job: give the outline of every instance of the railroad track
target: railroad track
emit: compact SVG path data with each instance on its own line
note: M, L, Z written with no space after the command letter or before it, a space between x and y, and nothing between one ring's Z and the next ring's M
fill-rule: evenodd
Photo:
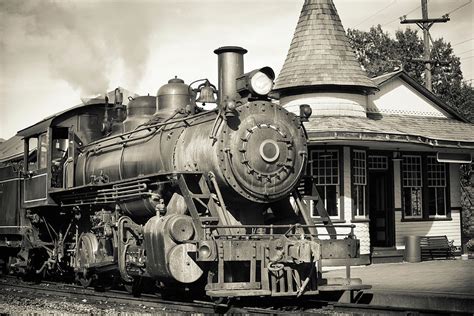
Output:
M128 306L153 308L157 311L180 312L209 314L218 313L235 313L274 314L282 314L286 312L267 308L232 306L205 301L200 301L170 300L161 298L156 295L148 294L143 294L139 297L134 297L125 291L111 290L104 292L100 292L90 288L84 288L76 285L46 281L36 284L19 280L18 278L9 276L0 276L0 288L7 288L13 291L16 296L31 298L33 292L35 297L42 296L43 298L60 297L73 299L77 301L82 301L90 304L107 302L109 304L118 304L124 306Z
M339 313L347 313L359 315L361 314L364 315L384 315L388 314L393 315L411 315L409 316L418 315L473 315L461 312L457 312L441 310L429 309L425 309L409 307L386 306L380 305L375 305L355 303L329 303L323 310L331 311Z
M157 312L163 311L174 312L212 314L216 313L239 314L269 314L273 315L284 314L326 314L341 313L351 315L379 315L383 314L400 315L460 315L464 314L450 311L431 310L391 306L385 306L366 304L353 304L311 299L305 300L279 300L277 305L269 305L264 299L256 300L249 304L245 302L229 305L203 301L169 300L150 294L143 294L139 297L134 297L125 291L111 290L104 292L99 292L91 288L84 288L76 285L46 281L38 284L32 284L10 276L0 276L0 288L8 288L13 291L15 296L31 298L33 292L35 297L42 296L47 299L53 297L63 297L78 301L86 301L90 304L100 304L104 302L125 307L148 308L147 313L152 308ZM266 304L266 308L262 308L263 304Z

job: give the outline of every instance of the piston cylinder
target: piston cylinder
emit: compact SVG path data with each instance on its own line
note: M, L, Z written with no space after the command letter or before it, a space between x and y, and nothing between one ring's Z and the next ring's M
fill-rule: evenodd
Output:
M162 217L156 216L152 217L146 224L144 230L144 242L147 256L146 263L146 269L150 276L154 278L178 281L184 283L191 283L196 281L202 276L203 272L194 260L189 254L197 251L196 245L187 241L194 239L194 227L190 216L180 215L175 214Z

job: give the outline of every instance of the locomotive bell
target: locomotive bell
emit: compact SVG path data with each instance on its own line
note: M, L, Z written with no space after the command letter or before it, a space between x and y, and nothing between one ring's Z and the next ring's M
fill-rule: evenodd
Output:
M215 93L217 93L217 91L214 85L210 84L211 83L207 80L202 84L198 86L199 96L199 97L196 101L204 104L207 103L216 103Z

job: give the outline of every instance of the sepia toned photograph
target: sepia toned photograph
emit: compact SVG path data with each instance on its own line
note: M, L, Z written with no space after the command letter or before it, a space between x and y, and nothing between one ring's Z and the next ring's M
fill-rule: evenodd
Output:
M185 314L406 315L472 315L474 308L474 8L471 0L0 0L0 315L142 315Z

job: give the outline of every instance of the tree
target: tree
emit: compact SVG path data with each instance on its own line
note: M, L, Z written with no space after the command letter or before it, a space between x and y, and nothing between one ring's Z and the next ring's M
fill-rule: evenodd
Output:
M389 33L382 30L381 25L370 27L369 32L349 29L347 32L352 45L360 62L371 78L402 68L419 83L424 85L424 67L423 63L410 61L415 58L423 58L423 43L416 30L409 28L397 31L394 38L390 37ZM474 93L472 86L463 81L460 58L455 56L451 44L440 38L432 42L431 59L446 61L447 65L438 65L432 69L432 83L433 91L438 97L468 120L474 123L474 109L472 105Z

